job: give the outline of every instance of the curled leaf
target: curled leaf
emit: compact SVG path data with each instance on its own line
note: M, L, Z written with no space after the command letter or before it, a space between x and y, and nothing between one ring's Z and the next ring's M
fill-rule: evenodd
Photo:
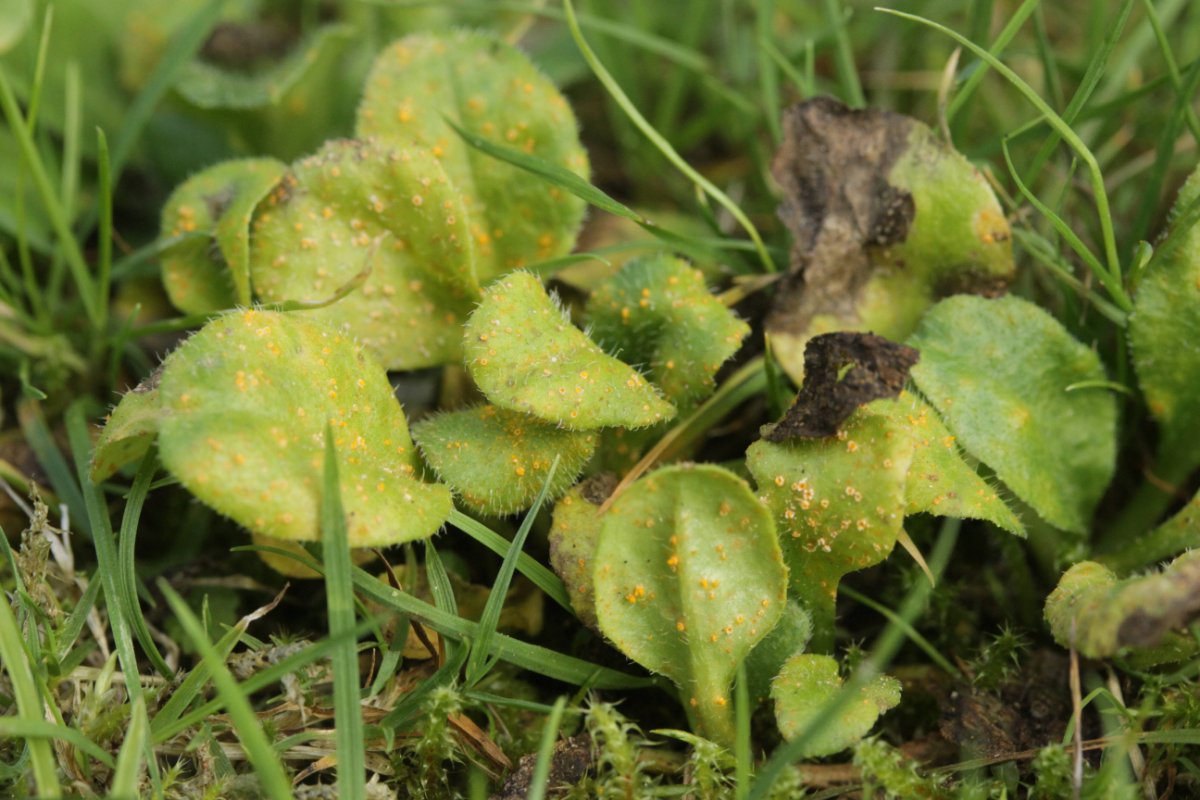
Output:
M729 745L734 738L731 685L738 664L775 625L783 610L786 593L786 573L770 514L741 479L718 467L697 465L666 467L637 481L621 495L605 515L595 555L595 605L601 631L628 657L676 682L701 735Z
M215 165L193 176L174 191L164 207L162 218L163 237L188 236L163 254L163 282L172 303L183 312L198 314L230 308L236 304L249 305L251 298L249 263L249 226L254 209L279 181L287 169L283 163L269 157L228 161Z
M163 413L157 388L159 373L156 372L139 385L125 394L109 416L102 431L93 448L90 477L95 484L108 478L124 465L141 459L149 448L157 434L159 421Z
M592 337L614 355L629 364L641 367L669 400L681 409L693 407L714 390L716 370L737 350L750 329L708 291L701 273L680 259L663 253L630 261L592 294L586 309Z
M478 251L480 281L486 283L501 274L563 255L571 248L585 209L584 202L556 186L536 180L518 168L469 148L447 123L447 118L474 134L587 176L589 163L578 139L577 124L565 99L520 51L492 36L478 32L458 31L442 35L420 34L401 39L380 54L367 81L358 114L357 134L433 151L461 195L470 219L470 235Z
M1102 382L1106 376L1097 354L1076 339L1051 315L1029 301L1014 297L991 300L959 295L943 301L929 311L909 341L922 352L921 362L912 369L912 378L965 450L992 468L1006 485L1050 524L1067 531L1083 532L1116 467L1116 403L1112 396L1100 389L1067 390L1074 384Z
M575 430L590 430L606 426L643 427L672 418L676 410L636 370L608 355L572 323L531 273L513 273L491 284L467 323L464 350L472 376L491 403Z
M763 432L766 441L779 442L797 438L819 438L833 435L856 408L873 400L897 397L902 390L910 369L920 358L918 351L873 334L841 332L819 335L809 340L805 347L804 382L793 404L780 421Z
M593 572L595 551L603 519L598 513L600 506L608 497L617 484L616 476L609 473L601 473L582 482L567 492L554 507L552 526L549 534L550 564L565 586L573 609L580 622L599 633L595 609Z
M982 175L926 126L912 118L876 109L854 110L828 98L817 98L792 106L784 115L784 141L774 160L773 172L786 194L778 213L794 235L790 272L778 292L766 326L773 351L788 374L799 383L802 376L804 345L810 337L835 330L869 330L898 341L908 336L926 308L941 297L958 292L993 294L1003 289L1014 275L1009 228L1000 205Z
M786 739L794 739L807 733L825 705L843 689L837 663L831 656L802 654L789 659L772 685L771 693L775 702L776 718L780 731ZM901 688L899 680L882 674L860 689L858 697L845 706L843 711L820 730L811 734L800 755L809 758L831 755L851 746L864 737L874 725L880 715L895 707L900 702Z
M1189 642L1190 647L1180 648L1179 637L1172 632L1200 615L1200 551L1192 551L1177 558L1159 573L1119 580L1114 572L1101 564L1089 561L1076 564L1064 574L1046 602L1045 615L1056 641L1064 647L1073 647L1088 658L1108 658L1128 649L1161 648L1162 660L1178 660L1172 654L1195 652L1194 640Z
M487 514L509 514L528 508L540 492L556 456L561 458L548 491L548 499L555 499L575 481L595 449L596 433L562 429L531 416L487 405L471 409L444 413L415 425L413 434L429 464L469 507Z
M345 335L289 314L249 310L218 316L174 351L164 363L158 389L162 413L158 424L161 461L199 499L255 533L279 539L306 541L318 540L325 424L332 426L349 540L352 547L384 546L432 535L453 509L448 488L421 482L416 476L417 459L404 416L381 366Z
M323 300L368 267L371 272L362 288L334 304L312 313L311 318L350 332L377 355L388 369L409 369L445 363L460 357L461 327L480 291L474 275L474 252L459 191L448 180L437 159L420 148L388 149L370 142L337 139L326 144L317 154L296 163L274 193L262 204L254 222L255 243L251 265L254 288L262 300L272 302Z

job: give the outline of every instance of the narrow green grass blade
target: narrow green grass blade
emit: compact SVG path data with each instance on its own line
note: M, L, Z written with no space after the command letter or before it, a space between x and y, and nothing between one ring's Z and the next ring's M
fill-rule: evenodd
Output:
M59 631L58 648L55 654L60 662L67 658L68 654L74 646L86 623L87 618L94 606L102 586L102 582L98 580L91 580Z
M1048 206L1032 193L1022 180L1012 161L1006 136L1001 142L1002 151L1010 174L1022 195L1051 225L1067 243L1106 289L1111 297L1124 312L1129 313L1133 310L1132 300L1128 296L1117 280L1110 275L1097 258L1078 237L1069 225Z
M1036 110L1044 116L1047 122L1071 148L1087 166L1103 240L1108 271L1119 286L1121 278L1121 267L1117 252L1113 223L1104 180L1094 155L1064 119L1054 112L1038 94L1012 70L976 44L949 28L925 18L891 9L877 8L881 12L927 26L944 34L971 51L987 63L1017 89Z
M85 753L111 769L116 765L110 754L78 730L64 725L52 723L42 719L25 719L20 717L2 716L0 720L0 738L27 739L32 751L34 742L40 742L49 750L49 740L60 740ZM39 797L62 797L61 790L56 784L47 784L47 791L41 792L42 784L39 779ZM50 793L56 789L58 793Z
M770 794L772 786L784 769L798 760L806 745L841 714L843 710L858 697L861 689L882 672L898 652L906 638L901 626L891 621L877 639L870 656L864 660L839 691L813 720L810 727L801 735L778 747L760 770L747 800L765 800ZM957 541L961 520L956 518L945 518L929 559L929 567L936 580L943 573ZM914 583L899 608L898 618L910 625L924 610L932 585L929 581L921 580Z
M1118 13L1116 21L1110 26L1102 46L1094 52L1086 70L1062 117L1067 125L1073 124L1095 91L1108 64L1111 55L1124 29L1133 7L1134 0L1127 0ZM1027 182L1032 183L1053 152L1059 141L1059 132L1055 131L1047 139L1033 160L1027 175Z
M672 165L696 184L706 194L728 211L753 241L764 269L768 272L778 271L756 228L742 210L723 192L688 164L675 150L646 120L629 99L591 49L583 35L571 0L564 0L567 23L576 44L588 65L616 103L640 131Z
M87 540L92 538L92 530L83 496L74 475L47 426L39 403L27 400L18 403L17 411L19 424L25 439L45 472L56 494L68 506L73 532L81 532Z
M408 725L418 714L426 699L435 689L455 683L466 660L467 652L466 648L459 648L452 657L448 654L447 659L437 671L404 696L378 723L379 727L391 733L406 731Z
M203 45L217 22L223 5L223 0L211 0L193 14L163 50L165 56L156 66L141 90L123 116L122 126L115 136L111 157L111 172L114 182L118 180L144 128L156 107Z
M209 679L209 672L206 664L202 662L191 670L158 711L150 724L150 734L156 738L160 732L176 722L190 704L197 698ZM227 659L245 630L245 624L239 623L226 632L213 647L223 662Z
M761 0L756 11L757 69L762 113L772 140L777 145L782 139L782 131L780 119L781 99L778 63L772 56L767 46L770 44L775 4L773 0Z
M212 676L212 681L224 704L231 721L233 729L253 767L264 793L274 800L289 800L293 797L290 782L249 701L208 638L202 624L185 602L166 581L160 579L158 584L176 618L195 647L200 653Z
M189 694L185 701L174 710L168 709L175 695L151 722L151 741L157 746L196 725L203 724L211 716L220 712L225 706L224 696L219 696L180 716L175 711L182 711L208 682L210 671L206 662L200 662L189 674L176 694ZM346 640L356 641L381 620L374 618L359 623L351 632L317 642L254 674L240 685L243 695L248 696L276 684L286 676L327 657ZM212 649L222 664L246 630L242 623L228 630ZM172 712L179 718L166 719Z
M542 487L532 506L526 513L508 549L496 578L479 622L478 637L473 643L466 669L466 685L473 688L487 673L494 663L488 660L493 639L516 566L517 557L523 550L524 543L547 495L559 463L559 457L555 456Z
M32 82L27 103L26 123L31 134L36 132L41 102L50 38L53 28L54 6L48 4L42 23Z
M567 611L571 611L568 595L561 579L546 567L522 551L517 558L517 569L527 577L551 599ZM448 518L448 522L497 554L503 556L509 551L511 544L507 539L456 508Z
M839 589L846 597L870 608L883 616L892 623L898 625L907 637L929 657L931 661L949 675L960 681L963 677L961 671L956 667L944 656L913 626L898 616L890 609L848 586L844 586Z
M39 679L27 655L13 608L6 602L0 602L0 665L7 671L17 706L17 716L0 716L0 737L26 738L34 780L40 797L57 798L62 797L62 789L58 781L54 754L48 738L54 738L63 728L44 721L41 697L50 695L49 689L43 686L41 691L37 684Z
M331 427L326 424L321 512L322 552L325 565L326 594L329 631L332 637L355 629L354 591L351 572L352 564L341 497L336 456ZM337 791L339 797L349 800L365 800L366 766L357 644L354 639L344 638L334 650L331 658L334 686L334 695Z
M544 724L537 754L537 759L532 773L526 798L528 800L544 800L546 795L548 779L553 757L553 753L568 697L560 696L555 703L547 719Z
M1186 121L1196 144L1200 146L1200 123L1194 110L1190 105L1190 93L1186 92L1184 86L1176 60L1160 18L1152 0L1143 0L1142 4L1146 17L1153 29L1170 81L1178 96L1179 102L1185 106Z
M119 750L113 777L110 786L110 794L116 798L137 798L139 794L138 786L140 774L144 766L144 758L147 733L146 710L144 698L140 698L132 705L130 723L125 733L125 738Z
M854 61L853 50L840 0L823 0L823 8L825 16L835 32L835 49L834 53L837 76L847 104L854 108L865 108L866 102Z
M117 546L119 568L117 578L119 591L124 599L133 632L143 651L159 673L165 678L171 679L174 673L166 663L151 635L143 613L137 592L136 555L135 550L139 519L156 471L156 449L152 447L143 458L128 496L122 519Z
M78 291L87 317L95 330L101 330L101 314L95 303L95 293L90 272L81 250L68 221L60 199L55 192L40 154L22 117L10 84L4 73L0 70L0 107L17 144L25 167L32 178L38 195L44 207Z
M751 714L754 709L750 701L745 660L738 665L735 680L734 692L735 714L735 800L745 800L752 787L752 763Z
M1039 5L1040 0L1024 0L1006 23L1004 27L988 49L994 58L999 58L1028 18ZM988 66L986 62L978 65L948 105L946 112L946 119L948 123L952 122L958 113L972 96L988 72Z
M61 163L60 192L66 217L70 222L78 211L78 188L81 158L80 153L82 101L79 68L76 62L72 61L67 64L65 75L65 99L62 159Z
M1074 292L1090 301L1097 311L1120 328L1128 326L1128 316L1122 311L1076 277L1073 266L1067 263L1056 246L1034 231L1014 226L1011 231L1015 241L1037 261L1048 269Z
M425 561L426 577L435 607L442 611L455 617L458 616L457 604L450 579L439 553L432 540L426 540L425 545L426 557ZM446 651L446 658L451 661L465 645L458 641L444 640L443 645Z

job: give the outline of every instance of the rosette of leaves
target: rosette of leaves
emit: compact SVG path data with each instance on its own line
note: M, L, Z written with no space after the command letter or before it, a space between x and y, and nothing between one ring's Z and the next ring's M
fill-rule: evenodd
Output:
M728 746L734 739L731 683L739 662L773 629L783 611L786 595L786 572L771 515L741 479L718 466L684 465L663 468L637 481L621 494L604 516L594 555L594 601L601 632L631 659L677 683L695 731Z
M841 576L880 563L890 554L901 531L907 507L905 484L914 451L912 440L891 418L862 409L851 416L835 436L778 443L760 440L747 449L746 463L756 482L762 501L773 511L789 572L790 594L813 615L813 648L827 651L833 644L835 601Z
M1200 198L1200 169L1187 179L1171 212L1168 240L1163 243L1164 252L1152 261L1138 283L1135 298L1135 313L1130 317L1129 334L1135 368L1147 408L1159 426L1159 463L1155 471L1169 481L1181 479L1200 462L1200 393L1196 390L1200 383L1200 229L1196 224Z
M1162 663L1193 657L1198 649L1194 637L1181 635L1175 631L1200 615L1200 551L1191 551L1175 559L1160 572L1121 580L1107 566L1091 561L1079 562L1067 571L1046 601L1045 617L1057 642L1064 647L1072 647L1088 658L1106 658L1134 650L1143 664Z
M254 288L262 301L323 301L366 269L370 272L361 288L331 305L312 312L313 318L351 332L379 357L388 369L410 369L452 362L460 356L461 327L479 293L474 271L475 253L460 192L448 179L437 158L419 147L392 149L360 140L336 140L327 143L317 154L295 163L276 189L261 203L253 223L254 246L250 265Z
M765 324L773 352L787 373L798 382L802 379L805 342L817 334L843 330L870 331L895 340L905 339L928 307L946 295L962 292L993 294L1003 290L1016 272L1011 250L1011 233L1003 211L984 177L961 155L918 120L878 109L851 109L830 98L816 98L793 106L784 113L784 140L771 170L786 194L778 213L793 234L792 263Z
M492 35L459 30L450 34L416 34L394 43L379 56L368 79L358 113L357 134L430 150L439 160L459 193L470 220L470 235L478 254L478 275L483 284L507 272L565 255L572 246L586 206L581 200L557 186L529 178L529 173L470 148L457 134L447 120L476 135L588 177L588 160L578 138L577 123L564 97L521 52Z
M682 260L668 254L658 254L629 261L617 274L593 292L586 308L591 337L624 362L639 367L680 411L690 410L714 390L716 371L735 353L750 329L707 290L702 274Z
M552 500L566 491L577 478L594 451L596 436L594 432L563 429L531 416L488 405L444 413L415 425L413 434L429 464L442 480L452 488L464 504L477 511L492 515L510 514L530 507L544 485L556 455L559 461L546 498Z
M480 303L468 319L463 347L467 365L476 383L492 404L576 431L612 426L639 428L672 418L676 411L640 373L608 354L572 323L564 310L549 296L535 275L521 271L497 280L487 288Z
M798 654L788 660L772 684L771 693L775 702L776 720L782 735L789 740L808 734L808 739L798 755L809 758L831 755L855 744L867 734L881 715L900 702L901 685L895 678L885 675L878 676L858 690L858 697L850 701L843 710L818 731L810 733L810 729L826 704L832 700L843 687L837 663L832 657L824 655Z
M182 311L192 314L202 314L250 304L250 221L256 206L276 185L287 169L285 164L269 157L228 161L207 168L176 188L164 206L161 225L163 238L184 237L164 253L162 259L163 283L171 302Z
M1116 466L1116 404L1107 387L1105 372L1095 352L1077 340L1047 312L1025 300L1011 296L994 300L958 295L940 302L924 317L909 343L921 350L921 360L910 372L913 380L940 415L963 449L990 467L1004 484L1048 523L1063 530L1083 534Z
M248 310L228 313L212 320L166 358L154 383L125 396L96 444L91 477L99 482L145 445L144 439L155 432L163 466L204 503L257 534L277 539L307 541L318 540L325 428L332 428L351 547L383 546L430 536L443 524L453 507L447 487L422 482L417 475L418 461L405 418L381 366L348 336L287 313Z

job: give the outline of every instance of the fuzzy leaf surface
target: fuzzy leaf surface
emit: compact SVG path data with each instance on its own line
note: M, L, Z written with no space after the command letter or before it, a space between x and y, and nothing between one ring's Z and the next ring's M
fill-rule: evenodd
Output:
M108 478L124 465L142 459L157 434L159 421L163 413L156 384L157 376L153 376L125 394L109 416L103 429L94 446L90 471L91 481L98 483Z
M470 218L470 235L478 250L480 280L484 283L507 272L564 255L571 249L585 209L584 202L558 187L531 178L526 172L474 150L447 124L446 117L472 133L568 169L586 178L589 172L587 157L579 142L577 123L564 97L519 50L488 34L459 31L442 35L417 34L398 41L380 54L366 83L357 123L357 134L429 149L437 156L462 197Z
M923 359L912 369L912 377L965 450L992 468L1000 479L1047 522L1065 531L1085 532L1093 512L1116 467L1116 401L1105 389L1087 388L1067 391L1072 384L1105 380L1105 372L1095 352L1072 337L1060 323L1039 307L1015 296L992 300L958 295L939 303L925 316L909 343L921 350Z
M642 478L621 495L606 514L596 551L594 573L596 610L601 630L625 655L676 683L701 735L729 745L734 737L731 683L738 664L775 625L783 611L786 595L786 572L771 516L742 480L722 468L704 465L667 467Z
M279 187L261 206L254 223L255 243L251 265L255 291L264 301L324 300L366 268L371 272L362 288L328 307L312 312L312 318L350 332L378 356L389 370L411 369L457 361L461 352L461 327L479 293L474 271L474 253L461 198L434 156L418 148L387 149L365 141L336 140L329 142L317 153L296 163Z
M416 476L416 452L402 411L381 366L349 337L291 314L250 310L226 314L212 321L172 353L164 363L158 390L165 413L158 424L162 464L202 501L255 533L279 539L314 541L318 539L325 422L333 426L350 545L354 547L383 546L430 536L443 524L453 506L446 486L422 483Z
M779 443L759 440L747 450L747 465L756 482L761 497L774 514L789 572L791 595L813 614L814 647L824 650L832 647L835 601L841 576L880 563L891 553L900 532L907 507L904 484L913 458L913 444L896 422L862 408L850 418L836 436Z
M1183 473L1200 461L1196 443L1200 441L1200 338L1200 225L1177 233L1182 236L1178 244L1141 278L1135 298L1135 313L1130 317L1129 332L1135 368L1148 409L1160 426L1160 459ZM1200 169L1187 179L1171 213L1172 227L1182 224L1182 210L1200 197Z
M250 304L249 249L250 221L255 208L278 182L286 170L286 165L270 157L228 161L213 166L191 177L174 191L164 207L162 218L163 238L195 233L163 254L163 282L172 303L181 310L195 315Z
M496 515L515 513L532 505L543 485L556 455L561 457L548 491L548 501L558 497L574 483L595 450L596 433L563 429L532 416L487 405L444 413L415 425L413 434L427 461L442 480L452 488L467 506L482 513Z
M772 696L775 701L776 717L780 731L786 739L793 739L805 733L823 708L842 688L843 682L839 675L837 662L831 656L802 654L789 659L772 685ZM861 689L859 697L849 703L842 713L809 740L800 755L810 758L832 755L853 745L868 733L880 715L895 707L900 701L901 683L891 676L880 675Z
M601 345L627 363L644 368L647 375L678 408L692 408L715 389L715 372L738 348L750 329L709 292L702 274L682 260L664 253L633 260L592 294L587 307L591 336Z
M590 430L606 426L643 427L672 418L676 411L642 375L607 353L571 323L564 311L554 302L534 275L522 272L508 275L489 286L466 326L464 349L471 375L491 403L575 430Z
M579 621L599 634L594 597L594 559L603 519L597 512L600 506L616 486L617 480L613 474L600 474L587 479L569 490L554 507L552 523L549 535L550 564L565 586L573 609Z

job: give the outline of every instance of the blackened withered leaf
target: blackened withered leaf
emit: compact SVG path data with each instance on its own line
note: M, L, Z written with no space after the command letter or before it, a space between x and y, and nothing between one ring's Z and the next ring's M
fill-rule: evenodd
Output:
M810 337L835 330L871 330L893 339L905 339L930 304L947 295L962 292L994 294L1004 289L1014 272L1008 223L984 176L919 120L877 109L853 110L830 98L816 98L790 107L783 116L785 138L773 162L773 173L786 194L778 213L794 236L789 270L765 324L774 351L785 370L797 383L802 379L804 346Z
M838 332L818 335L808 341L805 350L804 383L793 404L777 424L764 428L763 438L775 443L798 438L819 438L833 435L856 408L873 400L897 397L903 388L910 369L919 359L919 351L871 333Z

